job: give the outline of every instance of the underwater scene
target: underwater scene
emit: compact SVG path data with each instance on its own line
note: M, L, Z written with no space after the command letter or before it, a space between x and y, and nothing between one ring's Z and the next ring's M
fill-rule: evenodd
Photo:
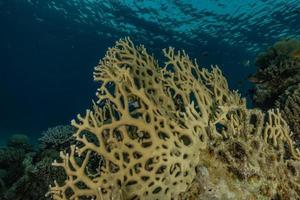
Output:
M0 200L211 200L300 200L300 0L113 0L0 0L0 196Z

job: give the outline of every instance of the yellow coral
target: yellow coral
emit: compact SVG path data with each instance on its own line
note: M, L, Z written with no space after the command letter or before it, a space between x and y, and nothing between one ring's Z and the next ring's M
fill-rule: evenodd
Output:
M204 68L200 68L195 61L191 61L184 51L175 52L173 48L168 48L163 51L167 60L164 67L159 67L158 62L151 56L147 52L143 46L136 46L127 38L117 42L115 47L109 49L105 56L95 68L94 79L100 83L97 93L98 101L94 105L93 110L88 110L83 118L80 114L77 121L73 120L72 125L78 129L74 135L79 143L75 146L71 146L69 153L61 153L62 162L54 162L55 166L63 167L68 178L64 184L55 183L49 192L55 200L78 199L169 199L177 199L182 192L186 191L191 184L196 174L195 169L201 159L201 152L205 152L213 141L218 139L239 137L251 129L245 123L250 117L251 113L246 109L245 102L236 91L229 91L226 80L218 67L213 67L211 72ZM294 157L299 160L299 154L293 147L288 131L282 121L277 119L277 113L273 113L266 127L262 124L253 125L252 129L261 140L262 130L267 144L271 138L275 146L281 145L287 140Z

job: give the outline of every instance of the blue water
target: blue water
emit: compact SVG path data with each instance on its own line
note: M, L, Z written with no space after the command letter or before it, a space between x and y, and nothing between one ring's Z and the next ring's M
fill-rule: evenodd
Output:
M247 76L255 71L254 60L258 53L263 51L279 39L287 37L300 38L300 0L187 0L164 0L156 1L134 0L130 1L104 0L0 0L0 127L1 143L10 135L16 133L28 134L34 138L39 137L41 132L49 127L61 124L67 124L79 113L83 113L86 108L90 107L97 85L92 79L93 68L104 55L107 48L113 45L116 40L129 35L136 44L141 43L163 63L161 49L170 46L185 50L191 57L196 58L201 66L219 65L228 79L231 88L240 90L244 97L251 86L247 81Z

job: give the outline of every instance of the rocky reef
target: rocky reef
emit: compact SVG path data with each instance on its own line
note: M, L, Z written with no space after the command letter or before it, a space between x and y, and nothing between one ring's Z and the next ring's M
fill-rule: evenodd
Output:
M166 60L164 66L160 66L153 56L149 55L144 47L134 45L129 38L118 40L114 48L109 48L105 56L95 68L94 79L100 84L97 93L98 99L84 116L78 115L77 120L73 120L72 124L76 129L74 136L76 142L60 152L60 157L52 165L64 170L66 177L64 181L56 179L49 191L48 196L56 200L95 199L99 200L126 199L300 199L300 151L295 148L291 130L278 109L262 111L257 109L247 109L245 100L235 91L229 90L227 82L218 67L214 67L210 70L202 68L183 51L176 52L172 47L163 50Z

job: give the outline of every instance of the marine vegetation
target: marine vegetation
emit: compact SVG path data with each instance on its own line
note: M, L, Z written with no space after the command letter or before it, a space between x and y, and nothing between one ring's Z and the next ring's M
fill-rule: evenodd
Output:
M256 60L256 64L258 68L257 72L249 79L255 83L255 93L253 99L255 105L264 110L274 107L279 108L283 117L287 122L294 134L294 138L300 147L300 56L300 41L295 39L285 39L276 43L265 52L259 55Z
M265 112L255 109L247 109L245 98L241 98L237 91L231 91L224 76L217 66L208 69L199 67L196 60L191 60L184 51L175 51L172 47L162 50L166 59L164 66L160 66L158 62L153 56L148 54L144 46L135 46L129 38L118 40L115 46L109 49L94 71L94 80L100 84L96 95L98 99L84 115L78 115L77 120L73 120L72 124L76 129L74 135L76 142L60 153L60 158L52 164L64 170L67 178L63 181L56 180L47 193L55 200L95 199L99 200L114 199L300 199L300 152L294 146L289 127L278 110L269 110Z

